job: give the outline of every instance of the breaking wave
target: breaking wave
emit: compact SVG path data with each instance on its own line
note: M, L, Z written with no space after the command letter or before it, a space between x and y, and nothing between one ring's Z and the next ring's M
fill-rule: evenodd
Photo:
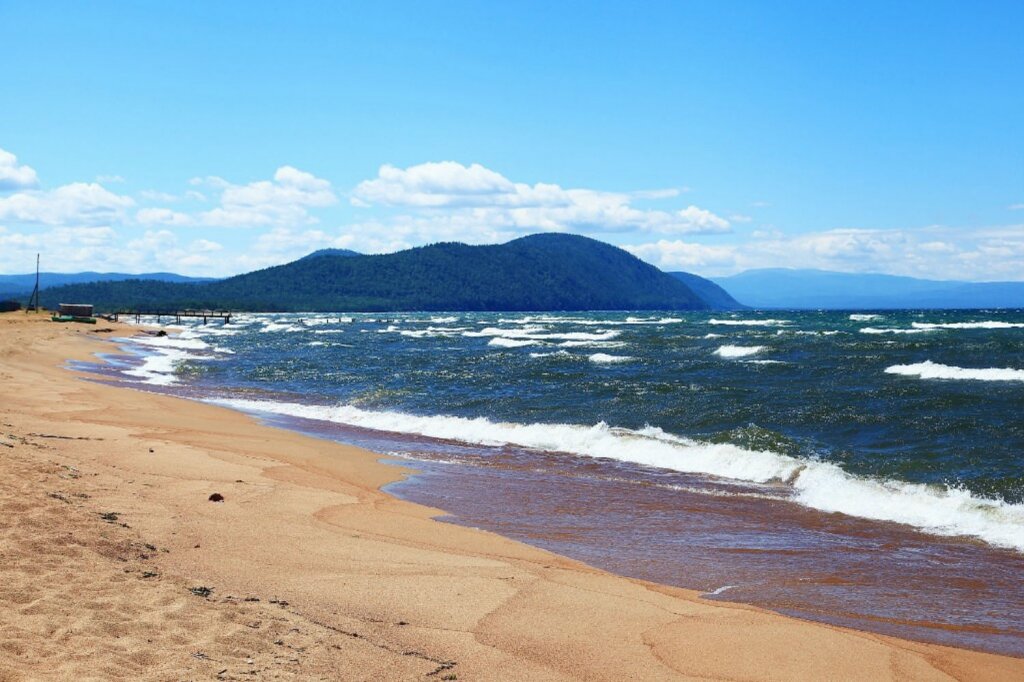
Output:
M975 329L1001 329L1024 328L1024 323L1020 323L986 320L987 321L940 323L931 323L913 322L912 327L916 329L929 330L945 329L950 330Z
M734 358L745 357L759 353L765 349L765 346L749 346L749 347L730 345L723 345L713 353L723 358Z
M233 399L212 399L208 402L250 412L275 414L342 424L386 432L416 435L486 446L518 446L542 451L616 460L647 466L756 484L771 484L789 500L819 510L905 524L936 535L974 537L997 546L1024 552L1024 505L977 497L964 490L939 486L854 476L833 463L800 458L765 450L751 450L727 443L708 443L670 434L654 426L636 430L612 427L602 422L595 425L501 423L482 418L442 416L420 416L394 411L370 411L348 405L318 406L295 403Z
M907 376L916 376L922 379L957 380L992 381L1024 381L1024 370L1009 368L964 368L935 363L930 360L918 363L902 365L894 365L886 368L885 373Z

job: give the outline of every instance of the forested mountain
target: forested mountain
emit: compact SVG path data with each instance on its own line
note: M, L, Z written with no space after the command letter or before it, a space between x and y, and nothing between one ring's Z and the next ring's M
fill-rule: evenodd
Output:
M46 305L70 301L94 303L99 311L120 308L181 308L188 307L278 311L495 310L697 310L715 307L684 283L616 247L576 235L539 234L498 245L473 246L457 243L441 243L384 255L341 256L328 254L208 283L186 284L146 281L102 282L46 289L41 297Z
M714 309L727 310L733 310L742 309L747 307L735 299L731 294L714 282L710 280L691 273L678 271L666 273L683 282Z

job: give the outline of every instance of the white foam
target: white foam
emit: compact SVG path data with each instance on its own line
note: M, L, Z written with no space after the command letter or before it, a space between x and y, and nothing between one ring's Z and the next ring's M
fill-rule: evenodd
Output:
M563 357L570 358L578 357L567 351L563 350L557 350L559 351L547 352L534 352L529 354L531 358Z
M629 356L619 356L602 353L595 353L590 355L588 359L592 362L598 364L613 364L629 362L635 359Z
M497 337L509 339L554 340L599 341L612 340L622 333L616 330L599 331L595 333L579 332L548 333L544 327L528 327L520 329L511 329L488 327L478 331L466 331L461 334L467 337Z
M616 341L586 341L568 340L557 344L562 347L578 347L601 348L619 348L628 345L624 342Z
M859 330L860 333L876 335L885 334L908 334L927 333L934 330L928 329L884 328L866 327Z
M189 350L201 350L210 348L210 345L199 339L191 338L184 338L173 336L138 336L131 339L134 343L151 347L160 348L173 348Z
M868 321L880 319L882 318L882 315L876 314L851 314L848 318L852 321Z
M188 360L208 360L210 356L197 356L176 348L158 348L155 353L144 357L142 365L123 371L123 374L142 379L145 384L167 386L177 383L177 379L174 373L179 365Z
M498 324L519 324L530 325L539 323L544 324L574 324L584 326L620 326L643 325L660 325L677 324L683 322L682 318L669 317L657 318L648 318L628 317L624 319L611 319L607 320L556 316L543 315L539 316L526 316L519 318L502 318L498 319Z
M715 333L709 333L704 335L703 339L711 339L724 338L724 335Z
M749 346L749 347L730 345L722 345L713 353L723 358L734 358L745 357L762 352L766 346Z
M271 322L265 322L260 331L266 333L283 332L287 332L291 333L304 331L303 327L292 324L287 321L273 321Z
M904 365L894 365L886 368L885 373L907 376L916 376L922 379L957 380L992 381L1024 381L1024 370L1009 368L964 368L939 364L928 360L923 362Z
M443 416L421 416L389 411L369 411L351 406L315 406L292 403L228 399L210 401L242 410L277 414L338 423L382 431L411 434L489 446L513 445L546 451L631 462L637 464L752 483L786 482L793 501L816 509L911 525L927 532L951 536L960 535L976 537L991 544L1024 552L1024 505L976 497L965 491L946 487L857 477L830 463L801 459L779 453L746 449L727 443L704 443L665 432L655 427L633 430L611 427L603 422L590 427L577 425L496 423L486 419Z
M789 320L769 319L717 319L711 318L708 323L714 325L737 326L784 326L790 324Z
M514 348L537 345L539 342L535 340L523 339L513 339L501 337L495 337L490 340L488 344L490 346L509 348Z
M1003 329L1024 328L1024 323L1019 323L1000 321L987 320L985 321L941 323L932 323L912 322L912 328L924 330L933 330L942 329L951 330L974 329Z

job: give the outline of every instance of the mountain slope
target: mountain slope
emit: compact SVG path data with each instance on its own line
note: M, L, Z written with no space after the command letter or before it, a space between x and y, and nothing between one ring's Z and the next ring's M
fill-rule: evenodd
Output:
M726 310L736 310L746 308L744 304L738 301L719 285L710 280L691 273L678 271L666 273L680 280L715 309Z
M1024 308L1024 282L994 282L980 283L928 280L889 275L844 273L816 270L760 269L747 271L728 277L714 278L715 282L735 297L754 308L888 309L899 308Z
M241 310L310 311L381 310L623 310L648 309L683 310L706 309L712 307L684 283L616 247L575 235L541 234L518 239L501 245L472 246L456 243L441 243L385 255L341 256L324 255L204 284L176 284L164 282L106 282L64 287L44 291L43 304L65 299L92 302L100 309L123 307L223 307Z

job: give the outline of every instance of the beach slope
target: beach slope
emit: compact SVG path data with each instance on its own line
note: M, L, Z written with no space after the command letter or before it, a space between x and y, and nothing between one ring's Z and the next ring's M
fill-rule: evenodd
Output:
M404 470L380 463L376 454L257 424L241 413L167 396L99 383L65 368L68 360L86 360L111 349L101 328L52 324L43 315L0 314L0 681L39 679L624 680L1024 680L1024 661L799 621L750 607L703 600L694 592L619 577L496 535L433 520L443 512L401 501L380 492L379 487L402 476Z

